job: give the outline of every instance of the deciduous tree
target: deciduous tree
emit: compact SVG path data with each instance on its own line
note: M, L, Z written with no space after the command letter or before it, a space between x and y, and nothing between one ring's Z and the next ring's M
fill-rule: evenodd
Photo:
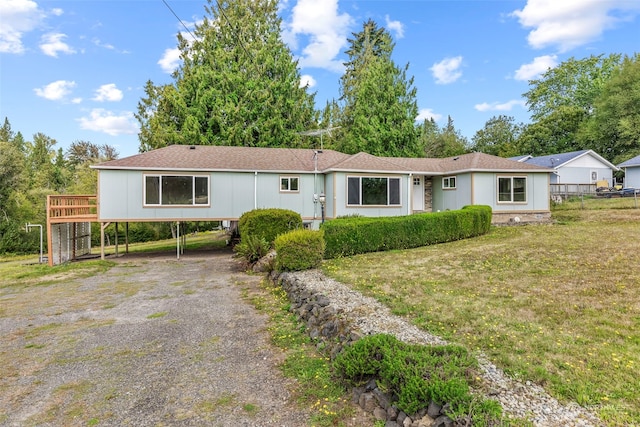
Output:
M587 141L606 158L615 163L621 162L640 153L640 53L632 57L625 57L620 68L614 71L610 79L606 82L594 104L594 114L581 130L581 138Z
M520 154L519 150L516 144L523 126L524 125L515 123L514 117L510 116L501 115L493 117L487 121L482 129L476 132L472 138L471 150L502 157L512 157Z

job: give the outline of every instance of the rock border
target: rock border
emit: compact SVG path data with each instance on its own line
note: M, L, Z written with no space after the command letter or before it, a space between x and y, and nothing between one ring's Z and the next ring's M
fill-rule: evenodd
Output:
M284 289L291 303L290 309L306 326L306 331L316 343L316 347L333 359L344 348L365 335L384 333L390 334L404 342L425 345L445 345L446 341L415 326L392 314L388 308L372 298L367 297L339 282L327 277L320 270L308 270L300 272L270 273L269 278ZM552 397L541 387L529 382L522 383L507 376L484 356L476 354L481 369L484 393L500 403L506 417L527 419L537 427L555 427L560 425L571 427L597 427L605 425L595 414L573 402L562 404ZM441 407L437 413L433 402L417 414L408 415L400 412L391 403L391 396L385 395L371 382L364 387L353 389L353 401L380 420L386 421L385 427L424 427L428 426L451 427L458 425L470 425L464 419L456 423L444 415Z

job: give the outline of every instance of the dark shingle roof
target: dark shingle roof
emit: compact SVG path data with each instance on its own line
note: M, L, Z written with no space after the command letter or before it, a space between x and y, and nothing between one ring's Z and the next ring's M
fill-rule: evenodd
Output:
M379 157L363 152L353 155L349 155L332 150L328 150L219 146L196 146L174 145L103 163L93 166L97 169L108 169L194 171L249 171L294 172L314 172L316 168L318 172L345 171L399 173L420 173L437 175L473 171L493 171L516 172L530 171L551 172L544 167L515 161L481 153L472 153L443 159Z

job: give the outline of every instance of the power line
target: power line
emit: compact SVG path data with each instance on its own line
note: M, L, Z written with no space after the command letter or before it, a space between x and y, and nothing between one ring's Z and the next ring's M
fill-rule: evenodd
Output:
M166 6L172 13L176 18L182 25L185 29L191 36L194 40L195 41L197 41L196 37L193 34L186 25L175 12L167 2L166 0L162 0L163 2Z

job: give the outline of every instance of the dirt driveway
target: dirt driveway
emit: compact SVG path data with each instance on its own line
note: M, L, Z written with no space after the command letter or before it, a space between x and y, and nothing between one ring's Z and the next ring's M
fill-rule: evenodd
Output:
M290 381L282 377L277 367L279 351L270 346L265 328L267 319L241 298L242 288L256 287L261 277L247 275L239 270L229 251L186 254L177 261L175 255L120 258L108 272L83 279L5 290L0 295L0 426L50 425L149 426L307 426L308 416L292 402Z

